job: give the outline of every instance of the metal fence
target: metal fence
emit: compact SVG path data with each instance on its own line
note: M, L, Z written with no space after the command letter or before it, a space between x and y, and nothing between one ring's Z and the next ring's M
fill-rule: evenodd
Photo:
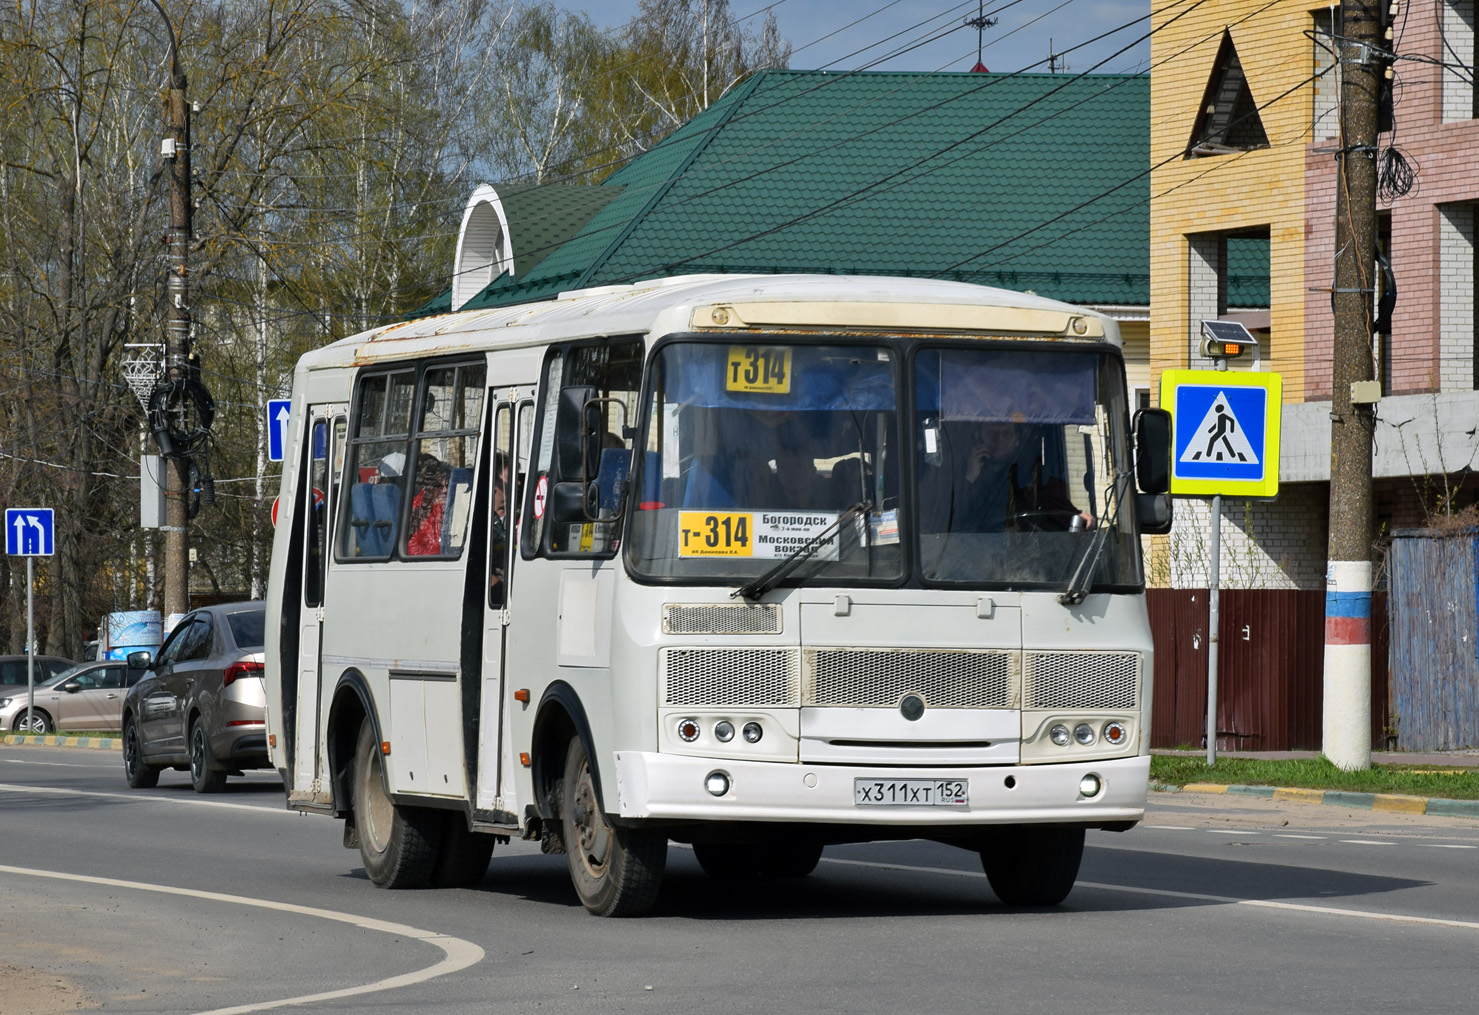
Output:
M1399 750L1446 750L1479 747L1479 588L1479 529L1467 528L1448 531L1429 529L1398 530L1394 533L1390 552L1392 708Z
M1221 590L1217 725L1219 750L1317 750L1321 749L1325 595L1322 590ZM1151 747L1205 747L1208 622L1208 589L1152 589L1146 592L1156 652ZM1385 747L1388 691L1386 594L1376 593L1372 602L1372 742L1375 747Z

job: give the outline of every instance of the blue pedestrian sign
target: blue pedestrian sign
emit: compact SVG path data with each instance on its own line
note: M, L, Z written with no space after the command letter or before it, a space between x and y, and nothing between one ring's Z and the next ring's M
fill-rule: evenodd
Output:
M10 508L5 511L6 553L12 556L52 556L55 551L54 509L40 508Z
M271 399L267 404L268 461L279 462L284 461L290 411L290 399Z
M1282 388L1279 374L1253 372L1170 370L1162 374L1161 405L1170 409L1173 421L1173 443L1171 489L1172 494L1271 497L1277 495Z

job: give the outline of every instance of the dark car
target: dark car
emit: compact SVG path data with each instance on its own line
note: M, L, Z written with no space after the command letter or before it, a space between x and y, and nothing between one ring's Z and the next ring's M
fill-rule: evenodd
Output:
M6 693L13 692L17 687L25 689L28 685L28 668L27 657L24 653L11 655L0 655L0 692ZM59 657L48 655L36 655L35 660L34 681L39 685L59 673L76 665L73 661Z
M31 707L32 696L25 685L14 688L0 687L0 729L24 733L45 734L54 731L118 731L127 688L140 678L141 670L131 669L123 660L79 664L61 671L44 683L38 681L34 689L34 711Z
M128 663L149 670L130 690L125 701L122 720L125 774L130 787L144 788L156 785L162 768L189 771L197 793L219 792L229 775L248 769L271 767L266 744L264 670L265 604L257 601L209 606L189 613L174 627L155 658L146 652L131 653Z

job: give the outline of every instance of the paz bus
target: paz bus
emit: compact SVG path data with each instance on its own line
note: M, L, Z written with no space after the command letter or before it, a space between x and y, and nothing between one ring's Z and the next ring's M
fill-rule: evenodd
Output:
M733 878L805 877L829 844L922 837L977 852L994 893L1006 904L1057 905L1074 886L1087 829L1127 830L1143 817L1148 783L1152 658L1139 536L1170 529L1168 415L1156 409L1129 414L1118 326L1104 315L1022 293L917 278L699 275L565 293L552 301L442 315L371 330L306 354L296 367L268 594L268 742L292 809L339 818L371 881L386 888L477 884L497 843L519 836L565 856L577 897L596 915L640 915L657 901L670 842L687 843L708 875Z

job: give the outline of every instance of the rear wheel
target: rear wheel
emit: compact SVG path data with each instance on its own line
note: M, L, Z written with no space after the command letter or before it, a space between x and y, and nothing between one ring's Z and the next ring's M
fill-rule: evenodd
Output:
M650 831L610 826L600 807L591 765L578 736L569 744L564 771L561 813L564 842L572 881L582 904L593 914L604 916L633 916L647 912L656 902L664 873L667 849L667 836Z
M224 788L227 777L226 772L216 768L209 741L203 722L198 719L192 725L191 737L190 772L192 784L196 792L202 794L218 793Z
M493 835L472 832L467 826L466 818L460 811L446 811L438 857L429 882L433 887L452 888L473 887L480 883L487 870L496 841Z
M1062 902L1073 888L1081 861L1085 837L1084 829L1049 826L1016 826L1002 829L981 852L982 864L993 891L1004 904L1012 906L1054 906Z
M123 752L126 781L131 788L151 788L157 785L160 771L159 767L146 764L143 760L141 743L136 722L130 717L124 724L123 735Z
M424 887L428 885L437 862L441 828L438 813L421 808L398 806L392 802L386 789L381 750L372 724L367 718L362 725L356 746L354 772L354 814L360 854L368 876L378 887L395 889Z

